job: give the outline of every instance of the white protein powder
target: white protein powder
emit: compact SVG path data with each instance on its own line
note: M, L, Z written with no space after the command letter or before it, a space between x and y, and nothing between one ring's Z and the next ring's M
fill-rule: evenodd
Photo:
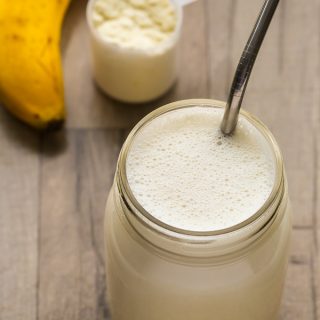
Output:
M153 216L163 222L177 228L193 231L208 231L219 230L236 225L251 217L264 203L270 195L275 179L275 166L272 151L266 139L258 129L251 124L244 117L240 116L236 131L231 137L224 137L221 133L219 128L223 114L223 109L207 107L190 107L169 112L153 120L139 131L135 138L129 151L126 167L128 181L135 198Z
M177 21L176 13L175 9L169 0L97 0L94 4L92 18L93 24L100 36L109 42L114 43L122 47L126 47L147 50L159 49L159 46L171 37L175 30Z
M112 97L125 102L138 103L150 101L163 95L174 83L177 78L178 62L178 46L182 21L182 8L169 0L89 0L87 14L90 33L93 75L98 86L105 92Z

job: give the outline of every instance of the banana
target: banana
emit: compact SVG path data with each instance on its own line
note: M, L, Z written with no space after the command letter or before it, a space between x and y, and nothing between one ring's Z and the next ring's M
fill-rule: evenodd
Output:
M70 0L0 0L0 101L14 115L26 123L38 129L44 129L56 127L62 125L65 116L63 80L60 51L60 37L63 19Z

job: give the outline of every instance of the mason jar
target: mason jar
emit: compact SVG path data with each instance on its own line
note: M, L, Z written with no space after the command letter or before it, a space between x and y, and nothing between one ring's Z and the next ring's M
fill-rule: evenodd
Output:
M225 103L213 100L196 99L176 102L157 109L139 122L129 135L123 146L118 161L114 182L107 201L105 220L106 259L108 302L113 320L213 320L276 320L280 304L287 264L291 229L291 217L286 178L281 153L274 138L266 126L247 112L241 110L241 115L259 130L272 149L275 166L275 178L270 196L257 212L248 219L230 228L207 232L186 231L171 227L156 219L141 206L132 194L126 175L126 162L129 148L139 130L155 118L173 110L193 106L209 106L213 108L223 108Z

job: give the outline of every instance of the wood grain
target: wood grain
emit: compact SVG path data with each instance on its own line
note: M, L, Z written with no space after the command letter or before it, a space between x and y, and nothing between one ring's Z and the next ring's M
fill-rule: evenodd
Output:
M235 12L235 1L231 0L219 1L219 3L207 0L206 5L207 34L208 40L208 91L209 97L220 100L226 101L231 83L232 66L233 66L231 54L232 50L231 50L234 39L234 25L233 27Z
M36 320L37 306L37 280L38 258L38 224L39 204L38 185L39 177L38 136L20 124L12 120L2 109L0 115L0 163L0 253L0 319L17 320Z
M178 82L173 96L170 97L172 101L179 99L198 98L207 97L207 73L207 33L206 8L204 1L199 1L184 9L184 20L185 22L183 26L180 49L180 70Z
M122 140L121 132L109 130L91 130L87 131L73 130L67 133L68 144L67 151L52 158L44 155L50 152L50 140L45 140L43 146L43 159L41 169L41 214L40 255L39 318L44 319L70 320L75 319L105 319L109 316L105 301L105 281L103 243L103 215L107 192L111 186L116 160Z
M314 243L313 266L313 292L315 304L314 307L314 319L320 319L320 203L319 198L320 194L319 189L320 191L320 138L319 140L320 127L320 60L318 55L317 63L317 67L315 71L317 75L317 80L313 89L313 94L314 102L317 107L313 109L313 113L314 123L313 127L311 128L315 142L316 156L315 154L315 169L314 178L312 182L315 186L314 194L313 199L313 227ZM318 18L315 23L319 31L320 25L320 14L318 14ZM320 8L320 1L318 1L318 8Z
M280 318L282 320L300 319L307 320L312 320L314 319L313 282L312 276L313 242L313 230L298 229L294 229L292 236L292 251L289 264L287 277Z
M313 299L315 303L314 306L314 319L320 319L320 260L319 251L314 255L313 259L312 272L312 279Z
M284 296L284 300L280 315L280 320L292 320L296 319L311 320L315 319L314 314L313 302L312 297L312 279L309 265L301 264L290 264L288 269L287 280L287 284L285 288Z

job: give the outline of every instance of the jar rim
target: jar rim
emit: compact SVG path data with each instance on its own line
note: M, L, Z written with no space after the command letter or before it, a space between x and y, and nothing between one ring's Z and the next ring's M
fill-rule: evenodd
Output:
M140 120L131 131L123 145L119 157L117 168L116 180L121 197L124 201L126 206L130 213L137 217L144 225L153 230L161 233L173 238L189 237L196 238L207 238L231 234L234 232L239 231L250 225L259 219L274 203L284 183L284 173L282 156L278 145L274 137L268 128L258 119L245 110L241 110L241 115L253 125L266 139L270 146L273 153L275 164L275 177L273 187L268 198L258 210L246 220L227 228L209 231L195 231L174 227L156 218L145 209L139 202L134 195L131 189L127 178L126 169L126 162L128 153L131 145L135 137L142 128L154 119L166 113L176 110L192 107L202 107L225 108L225 102L211 99L191 99L187 100L182 100L167 104L153 111ZM266 221L271 221L277 210L276 209Z

